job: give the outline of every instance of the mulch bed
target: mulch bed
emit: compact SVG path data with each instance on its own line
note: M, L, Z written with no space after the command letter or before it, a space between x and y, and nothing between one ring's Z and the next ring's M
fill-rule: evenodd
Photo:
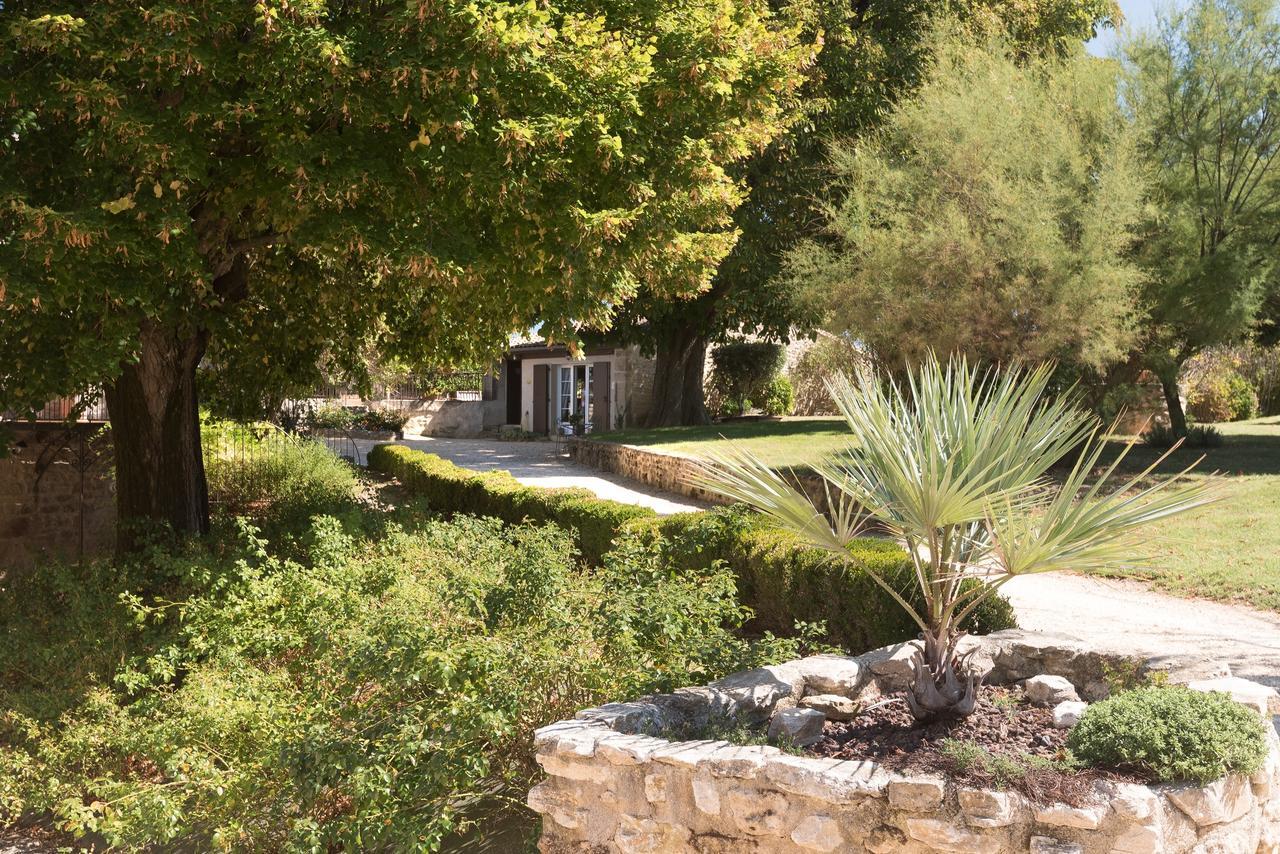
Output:
M849 722L827 721L822 739L808 748L809 754L844 760L871 760L898 771L943 772L954 781L970 785L1015 788L1039 803L1058 802L1080 805L1087 801L1098 779L1131 780L1135 778L1100 769L1073 769L1065 766L1069 757L1065 745L1068 730L1054 729L1052 710L1032 705L1018 688L982 686L974 713L966 718L918 725L902 697L888 697ZM972 744L994 755L1011 759L1024 767L1010 779L1006 769L993 773L990 763L978 761L963 766L942 746L947 740Z

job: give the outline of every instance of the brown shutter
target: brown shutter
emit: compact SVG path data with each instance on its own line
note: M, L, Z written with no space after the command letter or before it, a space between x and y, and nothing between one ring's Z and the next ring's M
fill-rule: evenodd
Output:
M549 366L545 365L535 365L533 376L533 409L532 432L543 433L548 432L548 388Z
M610 418L611 366L609 362L597 362L592 365L592 430L598 432L609 431L613 426Z

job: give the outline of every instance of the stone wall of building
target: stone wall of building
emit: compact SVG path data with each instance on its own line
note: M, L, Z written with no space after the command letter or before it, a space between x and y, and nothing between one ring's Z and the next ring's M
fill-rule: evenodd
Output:
M490 411L505 406L505 401L465 400L423 400L398 410L408 416L404 431L411 434L445 437L468 438L479 436L486 428L486 420L495 421Z
M110 436L97 425L47 425L6 427L11 440L8 455L0 459L0 569L8 571L28 569L44 558L76 559L109 553L114 547L116 513Z
M761 722L789 712L814 694L864 699L899 689L910 677L910 646L898 645L857 657L823 655L737 674L710 685L592 709L538 731L534 746L547 779L529 793L528 804L543 816L542 852L719 852L741 854L836 852L1092 854L1272 853L1280 850L1280 738L1268 727L1271 749L1265 768L1251 777L1231 776L1207 786L1157 785L1100 780L1085 805L1037 804L1017 792L962 786L936 775L898 773L873 762L842 761L790 754L768 745L737 745L718 740L670 741L660 735L674 727L696 728L726 714ZM1091 652L1078 641L1010 631L975 640L975 657L994 683L1047 665L1081 681L1081 695L1100 690L1087 682L1121 654ZM1186 681L1221 669L1209 661L1176 665L1170 679ZM1171 663L1133 660L1138 671ZM1275 691L1254 685L1267 702L1275 700Z

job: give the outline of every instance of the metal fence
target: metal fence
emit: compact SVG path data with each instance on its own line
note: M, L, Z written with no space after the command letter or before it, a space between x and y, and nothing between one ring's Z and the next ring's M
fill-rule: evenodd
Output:
M72 422L101 423L109 420L106 404L101 395L88 395L84 396L59 398L46 404L43 408L34 413L0 412L0 421Z
M252 506L253 496L263 496L271 494L287 464L309 445L316 445L356 466L365 465L367 453L358 441L347 435L316 435L288 431L270 422L222 422L207 426L202 432L202 444L209 483L210 503L232 512L250 512L257 508Z

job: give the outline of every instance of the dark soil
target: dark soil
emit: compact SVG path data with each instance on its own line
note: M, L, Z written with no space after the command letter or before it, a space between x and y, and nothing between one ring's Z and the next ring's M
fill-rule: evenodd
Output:
M845 760L871 760L896 770L942 772L958 782L988 787L1017 789L1038 802L1060 801L1078 806L1087 800L1096 781L1102 779L1132 779L1109 771L1076 767L1065 747L1067 730L1054 729L1051 710L1029 704L1020 689L982 686L974 713L966 718L918 725L901 696L890 697L872 706L850 722L826 722L822 740L807 749L811 754Z

